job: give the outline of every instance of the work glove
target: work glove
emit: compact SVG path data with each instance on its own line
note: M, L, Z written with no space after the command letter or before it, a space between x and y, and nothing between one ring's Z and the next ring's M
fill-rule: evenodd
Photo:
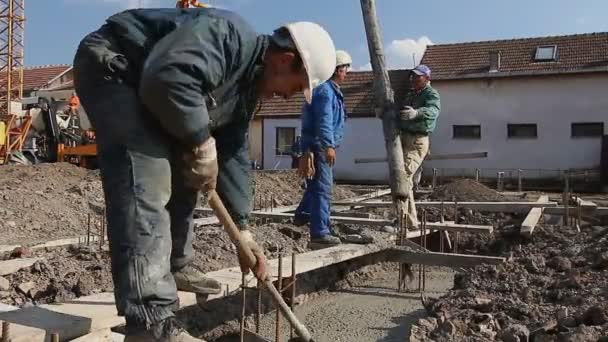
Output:
M418 111L410 106L406 106L399 111L399 116L402 121L407 121L412 120L418 117L419 115Z
M298 175L303 178L312 179L315 173L314 160L314 154L311 152L304 152L300 158L299 161L298 171Z
M329 147L325 150L325 154L326 162L330 165L328 166L332 166L335 164L336 156L336 152L334 148L333 147Z
M251 250L256 259L256 263L253 271L256 277L261 280L265 280L267 276L267 272L266 259L263 249L254 241L253 236L249 230L243 230L239 232L244 242ZM250 269L247 261L241 254L240 250L237 248L239 262L241 269L242 273L248 274Z
M184 155L184 160L186 163L186 168L184 174L185 180L187 185L194 189L207 193L212 190L215 190L217 182L218 171L217 152L214 138L211 137L203 143L186 152Z

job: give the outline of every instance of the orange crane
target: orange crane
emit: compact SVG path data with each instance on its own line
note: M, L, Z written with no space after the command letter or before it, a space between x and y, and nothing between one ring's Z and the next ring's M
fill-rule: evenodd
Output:
M0 0L0 38L2 42L0 50L0 165L7 163L12 153L21 151L31 123L31 116L21 114L21 108L14 108L14 104L19 104L23 94L24 42L24 29L25 19L24 0Z

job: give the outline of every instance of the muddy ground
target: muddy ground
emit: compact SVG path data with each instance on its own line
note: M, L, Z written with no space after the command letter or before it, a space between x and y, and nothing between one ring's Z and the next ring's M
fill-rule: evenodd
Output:
M530 240L522 240L518 233L519 225L525 216L503 213L486 214L464 209L455 210L445 207L444 220L475 224L494 225L495 233L491 235L451 234L459 253L506 256L509 262L497 267L479 267L456 275L453 281L439 275L441 286L425 310L415 305L412 295L394 293L394 270L378 268L340 270L339 274L312 275L335 283L326 294L323 289L309 288L313 292L322 291L319 297L297 309L322 341L395 341L407 338L410 323L417 319L410 341L597 341L608 334L608 230L603 226L584 225L580 231L541 223ZM103 198L98 173L66 164L47 164L32 167L10 166L0 168L0 244L28 244L85 234L88 214L103 207ZM57 302L112 289L107 247L100 249L95 245L28 251L17 256L1 255L0 259L35 256L45 258L33 266L0 279L0 302L18 306ZM237 265L234 247L218 224L197 228L194 246L197 254L194 264L205 272ZM276 257L280 251L285 254L307 252L307 228L293 226L288 221L271 223L256 219L251 230L270 258ZM253 184L258 206L271 201L275 207L298 203L303 189L295 174L288 172L255 173ZM470 201L534 201L536 196L506 196L469 179L439 186L431 195L422 195L419 199ZM188 325L209 339L229 336L238 326L233 318L228 325L217 328L194 321ZM334 198L341 199L361 195L363 187L340 185ZM440 212L437 207L418 212L432 222L440 220ZM392 218L392 214L387 209L371 209L366 211L374 217ZM366 230L378 239L387 239L389 235L367 226ZM337 226L337 231L349 231L349 226ZM605 196L595 196L596 201L607 201Z
M597 341L608 335L608 227L586 226L579 233L574 229L548 225L542 225L535 230L531 240L523 240L517 235L504 230L493 240L502 242L503 248L497 249L485 248L484 254L502 255L508 258L507 263L499 266L480 266L467 272L456 274L453 289L429 306L430 318L421 320L411 341L582 341Z

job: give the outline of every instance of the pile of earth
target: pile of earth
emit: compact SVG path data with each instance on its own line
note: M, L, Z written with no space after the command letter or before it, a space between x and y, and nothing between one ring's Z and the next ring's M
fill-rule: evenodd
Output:
M461 202L496 202L505 200L504 196L498 192L474 180L468 179L458 179L447 184L436 187L429 197L431 200L444 201L451 201L455 200Z
M564 229L546 225L537 228L530 242L513 239L507 246L503 254L507 258L507 262L498 266L479 266L455 277L453 289L446 295L438 299L429 299L425 304L430 317L420 320L412 330L410 341L575 341L579 342L604 340L608 333L608 227L586 227L579 233L573 229Z
M81 235L86 233L86 224L89 213L99 213L104 204L103 192L98 172L89 170L66 163L54 163L29 166L11 165L0 167L0 245L27 244L56 239Z
M304 180L297 175L296 170L278 170L276 171L253 171L252 182L255 206L256 208L263 207L269 207L271 202L276 207L298 204L305 189L304 184ZM333 190L333 199L340 200L357 196L357 194L350 190L348 186L334 185Z

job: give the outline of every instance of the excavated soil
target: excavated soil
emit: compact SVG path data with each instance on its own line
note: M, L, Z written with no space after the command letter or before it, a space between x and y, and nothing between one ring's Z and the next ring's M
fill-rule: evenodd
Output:
M103 204L103 193L99 179L98 172L85 169L66 163L44 164L32 166L16 166L12 165L0 167L0 244L21 244L32 243L81 235L86 232L87 213L94 211L98 213Z
M452 201L455 197L455 200L460 202L465 201L492 201L490 202L504 201L505 197L498 192L474 180L468 179L458 179L444 185L439 186L430 194L429 198L435 200Z
M55 163L30 166L11 165L0 167L0 245L25 244L33 244L50 240L72 237L86 234L88 213L101 213L105 204L99 172L78 167L68 163ZM303 191L300 180L293 169L286 171L253 171L252 184L256 206L270 207L271 200L274 207L296 204L300 201ZM334 198L342 199L357 195L347 187L339 185L334 188Z
M86 234L88 213L101 214L104 203L99 173L64 163L31 166L7 166L0 169L0 245L18 244L26 247L35 243ZM0 255L0 260L18 257L40 257L45 259L32 266L0 279L0 302L18 306L59 302L103 291L112 291L112 285L107 244L100 250L97 242L88 247L83 245L72 247L39 249L31 251L24 249L24 253ZM193 264L204 272L237 266L236 249L220 225L210 225L195 228L194 248L197 253ZM273 223L258 219L252 221L251 228L255 239L265 250L268 258L276 258L279 253L288 254L308 251L308 228L292 226L287 219L284 223ZM252 178L256 194L274 195L275 206L289 205L300 201L302 189L295 185L299 181L294 171L268 172L255 171ZM340 199L358 195L348 187L337 186L334 195Z
M479 266L467 272L456 275L453 288L448 294L430 303L427 307L431 317L419 321L410 341L570 341L574 342L597 341L608 335L608 227L585 227L579 234L573 229L544 225L536 229L532 239L529 243L516 238L504 239L506 247L502 255L508 257L508 262L499 266Z

